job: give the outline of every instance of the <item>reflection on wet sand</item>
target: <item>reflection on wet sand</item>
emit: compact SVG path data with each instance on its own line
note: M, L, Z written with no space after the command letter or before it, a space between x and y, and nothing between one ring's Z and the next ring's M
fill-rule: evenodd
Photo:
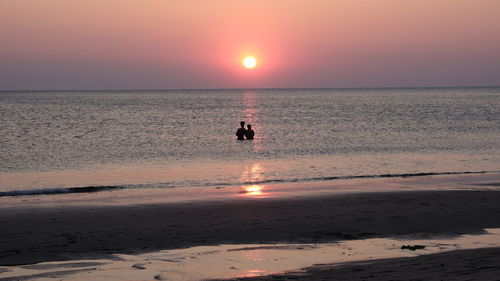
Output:
M0 269L0 276L10 280L33 279L44 276L55 277L73 281L88 280L148 280L152 279L161 280L191 280L196 281L217 278L232 278L256 276L295 270L317 264L339 264L356 261L365 261L401 257L414 257L422 255L466 249L475 249L500 246L500 229L486 229L484 234L474 235L464 235L456 237L444 237L433 239L413 239L409 237L376 238L368 239L343 241L336 243L314 244L258 244L236 245L202 246L184 249L169 250L133 255L117 254L111 259L56 262L41 263L34 266L5 266ZM425 245L422 249L414 251L403 249L401 245ZM63 271L69 268L73 270Z
M247 270L245 273L240 276L238 276L238 278L247 277L255 277L259 276L266 275L267 272L264 270Z
M254 182L261 182L264 180L263 173L263 167L258 163L254 163L254 164L245 168L240 178L240 182L245 185L242 186L243 190L242 193L244 196L248 196L252 197L265 195L264 190L265 186L260 184L251 184Z
M243 187L245 195L252 196L263 195L263 186L261 185L252 185L248 186L245 186Z

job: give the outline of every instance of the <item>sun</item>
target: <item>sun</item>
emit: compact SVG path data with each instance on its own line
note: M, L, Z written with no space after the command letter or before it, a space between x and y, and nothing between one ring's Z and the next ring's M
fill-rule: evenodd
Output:
M257 60L252 56L248 56L243 59L243 64L245 68L250 69L254 69L257 64Z

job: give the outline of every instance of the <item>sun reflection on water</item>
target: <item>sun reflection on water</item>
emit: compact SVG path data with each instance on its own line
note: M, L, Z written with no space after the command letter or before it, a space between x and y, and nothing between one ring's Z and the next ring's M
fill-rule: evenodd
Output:
M263 142L262 144L263 136L263 130L262 125L259 119L259 117L261 102L257 93L252 91L245 91L242 96L242 100L241 100L243 108L242 115L246 124L251 124L253 129L255 132L255 137L252 141L252 146L254 151L259 151L263 149Z
M260 134L262 128L259 121L259 112L260 102L257 93L252 91L245 91L242 96L242 100L243 110L242 114L244 119L247 124L251 124L256 133L255 139L251 143L254 151L258 151L262 149L262 144ZM242 196L255 197L264 196L265 194L264 190L265 186L258 183L264 180L263 174L264 170L260 163L254 163L245 167L240 178L240 182L244 185L242 187L243 191L241 192Z
M264 194L263 190L263 186L259 185L252 185L248 186L244 186L243 188L245 192L245 195L251 196L255 196L262 195Z
M265 186L261 184L258 184L258 182L262 182L264 180L263 173L263 168L259 163L255 163L245 168L239 180L243 183L247 183L242 186L243 192L242 191L243 196L249 196L253 197L265 195L264 188L265 190Z

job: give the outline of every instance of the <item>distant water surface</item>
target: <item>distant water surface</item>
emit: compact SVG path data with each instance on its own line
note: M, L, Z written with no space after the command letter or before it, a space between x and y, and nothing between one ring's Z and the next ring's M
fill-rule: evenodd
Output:
M70 192L73 187L93 187L81 192L116 188L205 186L217 186L273 182L287 182L370 176L454 172L500 171L500 88L416 88L412 89L250 90L80 91L0 92L0 195ZM251 124L257 133L253 141L237 141L234 134L241 120Z

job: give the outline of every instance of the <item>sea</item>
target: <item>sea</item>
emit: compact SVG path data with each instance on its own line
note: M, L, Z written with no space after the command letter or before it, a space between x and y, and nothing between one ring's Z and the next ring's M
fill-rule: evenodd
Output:
M400 177L496 172L500 171L500 88L392 88L388 89L255 89L192 90L76 91L0 91L0 197L37 196L56 196L69 193L90 193L131 189L221 188L238 185L329 181L365 178ZM235 134L241 120L251 124L256 133L253 140L237 140Z

